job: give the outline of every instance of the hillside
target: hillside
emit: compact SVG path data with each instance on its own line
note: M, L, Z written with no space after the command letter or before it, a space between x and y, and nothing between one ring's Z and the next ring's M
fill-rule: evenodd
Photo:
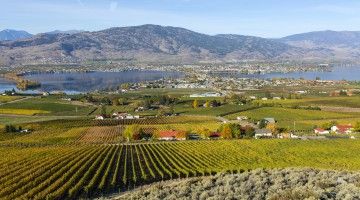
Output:
M299 49L279 42L257 37L247 36L234 36L230 37L225 35L212 36L191 31L186 29L174 27L166 27L154 25L142 25L144 26L114 28L93 32L84 32L73 34L40 34L28 39L0 43L1 51L0 58L3 64L64 63L79 63L90 60L109 60L130 59L143 62L150 62L154 61L182 63L189 62L214 61L233 61L259 59L276 59L293 57L299 54Z
M21 31L15 30L6 29L1 31L0 32L0 41L7 41L5 40L11 41L21 39L33 37L31 36L33 35L25 31Z
M288 36L280 39L280 41L292 46L301 48L309 50L316 52L326 52L331 54L333 58L344 59L357 60L360 56L360 32L352 31L319 31L317 32L312 32Z

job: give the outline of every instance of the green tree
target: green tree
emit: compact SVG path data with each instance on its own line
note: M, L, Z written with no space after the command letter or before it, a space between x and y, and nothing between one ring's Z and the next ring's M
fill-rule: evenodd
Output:
M120 88L124 90L129 90L130 88L130 84L128 83L124 83L120 85Z
M357 122L354 127L354 129L356 132L360 132L360 122Z
M266 120L262 119L263 120L260 120L259 124L259 128L262 129L266 127L267 125Z

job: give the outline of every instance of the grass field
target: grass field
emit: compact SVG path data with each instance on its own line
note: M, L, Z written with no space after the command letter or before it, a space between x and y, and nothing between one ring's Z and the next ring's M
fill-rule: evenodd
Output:
M90 106L83 106L73 105L65 101L55 100L51 98L30 98L32 99L27 99L22 101L0 105L0 109L4 109L8 110L12 109L19 110L17 109L29 110L33 110L44 111L41 114L64 116L76 115L78 116L82 115L86 115L91 112L94 108Z
M0 103L5 103L16 100L23 98L24 97L18 96L0 96Z
M42 110L27 109L23 109L7 108L0 108L0 114L17 115L28 115L32 116L30 115L43 114L47 114L51 112Z
M182 177L196 176L227 171L237 171L260 168L308 167L324 169L351 170L360 170L360 155L355 153L360 150L360 141L342 140L310 141L288 140L224 140L222 141L204 141L168 143L157 143L122 145L92 145L29 147L20 148L8 147L0 147L0 185L0 197L6 199L50 199L54 198L71 199L82 197L92 197L128 189L144 184L156 181ZM73 134L64 133L68 136Z
M264 107L246 111L237 113L226 116L226 118L231 119L236 119L237 116L247 116L252 121L256 122L264 118L270 117L276 119L279 127L289 128L289 127L293 128L293 123L296 122L296 129L304 130L312 129L316 125L320 125L326 122L332 121L347 122L349 121L355 123L357 118L359 118L359 113L344 113L323 111L315 110L293 109L289 108L271 107Z
M360 106L360 98L359 96L349 97L330 97L326 96L328 97L306 97L302 99L296 99L276 100L267 100L265 101L261 100L257 100L252 103L257 104L255 103L263 104L277 104L285 106L297 106L295 105L304 106L335 106L342 107L359 108Z

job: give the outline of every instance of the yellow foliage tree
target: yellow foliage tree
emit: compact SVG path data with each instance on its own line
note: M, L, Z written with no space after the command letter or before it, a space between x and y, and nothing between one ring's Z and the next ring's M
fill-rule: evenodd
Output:
M193 108L198 108L199 105L197 100L195 99L193 102Z
M268 125L267 123L266 129L272 130L271 131L272 133L276 133L277 129L276 124L274 123L269 123Z

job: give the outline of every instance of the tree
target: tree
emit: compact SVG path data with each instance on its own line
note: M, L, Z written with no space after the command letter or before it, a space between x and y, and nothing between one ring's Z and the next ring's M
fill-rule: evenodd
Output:
M332 122L325 123L321 125L321 129L322 128L326 130L330 130L332 126L334 126L338 124L336 121L330 121Z
M341 96L347 96L347 92L345 90L341 90L339 94Z
M253 127L249 126L244 126L246 127L242 127L242 137L245 138L243 137L247 138L251 138L255 136L255 129Z
M220 103L215 100L212 100L210 103L212 107L216 107L220 106Z
M228 124L223 124L219 127L218 131L223 138L226 139L231 139L233 137L233 133L232 126L234 125Z
M124 83L120 85L120 88L124 90L129 90L130 88L130 84L128 83Z
M140 136L142 132L142 128L139 125L135 124L134 125L130 125L125 128L123 135L127 140L127 141L136 140L140 139Z
M233 124L229 124L229 126L231 130L232 138L240 138L241 136L241 126L239 124L231 123Z
M208 99L205 104L205 107L208 108L210 107L210 103Z
M206 128L203 128L199 130L198 133L204 138L208 138L210 136L211 132L210 130Z
M113 98L111 101L113 106L118 106L119 104L119 102L117 98Z
M127 105L128 101L128 99L124 97L123 98L119 98L118 101L119 105Z
M271 130L272 133L276 133L277 131L277 129L276 124L272 123L270 123L266 125L266 129L267 129Z
M197 99L195 99L192 104L193 108L198 108L199 104Z
M267 120L262 119L261 121L260 119L259 126L260 130L261 129L265 128L267 124L266 121Z
M228 126L230 125L225 125L220 133L223 138L226 139L231 139L232 137L232 132L230 127Z
M357 122L354 127L354 129L356 132L360 132L360 122Z

